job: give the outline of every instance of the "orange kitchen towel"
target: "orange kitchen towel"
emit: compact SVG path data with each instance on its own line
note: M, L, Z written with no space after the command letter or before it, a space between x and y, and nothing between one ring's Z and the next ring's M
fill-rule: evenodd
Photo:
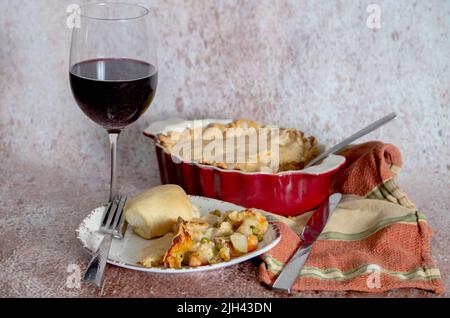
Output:
M399 172L402 164L401 154L397 147L379 142L369 142L350 147L341 153L347 159L345 167L337 174L333 184L333 192L340 192L345 195L315 245L293 288L296 291L308 290L381 292L401 288L418 288L443 294L444 290L439 270L435 265L430 255L430 240L431 232L425 217L396 185L394 178ZM313 211L294 218L287 218L271 215L272 219L280 228L283 237L278 245L263 256L263 262L260 267L259 278L265 284L271 286L284 265L302 243L298 235Z

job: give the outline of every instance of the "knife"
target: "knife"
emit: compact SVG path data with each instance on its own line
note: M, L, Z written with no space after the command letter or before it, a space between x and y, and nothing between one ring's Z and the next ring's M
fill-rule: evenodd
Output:
M292 286L298 277L300 272L309 256L313 245L320 235L325 227L328 220L341 200L342 196L339 192L332 195L320 205L310 218L304 228L300 236L303 242L301 246L291 258L287 264L282 270L272 287L272 289L290 293Z

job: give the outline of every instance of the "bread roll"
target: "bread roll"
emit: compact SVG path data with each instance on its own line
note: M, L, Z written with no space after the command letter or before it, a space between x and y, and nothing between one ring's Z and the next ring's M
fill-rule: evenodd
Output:
M171 231L172 226L177 223L178 216L188 220L199 216L199 211L197 207L190 202L189 198L183 189L176 185L162 185L147 190L128 200L125 206L125 217L128 223L134 227L134 231L140 236L146 239L150 239L164 235Z

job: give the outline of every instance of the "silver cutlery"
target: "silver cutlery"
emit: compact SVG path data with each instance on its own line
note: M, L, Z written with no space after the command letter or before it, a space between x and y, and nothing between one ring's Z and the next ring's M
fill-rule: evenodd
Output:
M303 229L300 235L303 242L301 246L291 258L282 270L272 287L272 289L290 293L292 287L299 275L310 254L312 247L324 229L330 217L339 203L342 197L341 193L337 193L332 195L326 200L319 207L312 215Z
M333 154L339 151L351 143L360 138L375 130L384 125L392 120L398 116L394 113L392 113L374 122L368 126L360 130L329 149L309 162L305 167L306 168L311 166L323 159L327 157L328 155Z
M99 287L101 286L103 276L113 237L120 239L124 238L125 227L124 208L127 198L125 195L110 202L105 211L100 227L99 232L103 233L104 236L97 250L93 255L91 261L90 261L83 278L84 281L93 283Z

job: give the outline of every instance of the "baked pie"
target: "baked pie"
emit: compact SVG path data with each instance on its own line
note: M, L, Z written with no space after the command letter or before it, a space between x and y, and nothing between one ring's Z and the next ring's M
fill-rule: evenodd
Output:
M278 172L292 170L302 170L306 164L320 153L316 138L312 136L308 136L296 129L290 128L280 128L269 125L265 125L246 119L237 119L228 124L212 123L204 127L187 128L182 131L170 131L164 134L157 135L156 141L168 152L184 160L218 167L224 169L239 170L247 172Z

